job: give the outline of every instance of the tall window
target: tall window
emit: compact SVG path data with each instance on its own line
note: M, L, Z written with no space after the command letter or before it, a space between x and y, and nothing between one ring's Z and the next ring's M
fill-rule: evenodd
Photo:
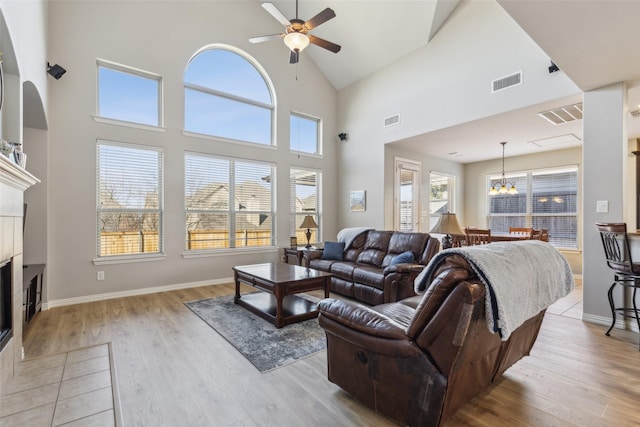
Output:
M196 153L185 153L185 196L186 250L203 250L275 246L275 165L238 159L231 159Z
M97 113L98 117L154 126L161 126L162 122L161 105L162 93L161 77L157 75L110 62L98 60L98 100Z
M429 186L429 231L433 228L442 214L448 212L455 213L454 201L455 177L449 175L433 172L431 172L429 176L430 181Z
M549 229L549 242L558 247L572 249L578 249L577 235L578 177L577 167L571 167L524 172L506 177L509 182L514 182L520 194L512 195L507 194L503 195L488 196L489 218L489 229L508 232L509 227L532 227L536 229ZM495 180L501 177L488 177L488 184L491 179Z
M306 241L306 229L300 229L299 227L306 215L311 215L320 228L311 230L312 233L310 242L319 242L322 236L321 229L322 226L320 204L321 197L320 190L321 173L317 171L291 168L290 173L290 194L291 202L290 225L290 236L296 236L299 244Z
M162 225L163 221L163 183L162 179L163 161L162 149L144 146L104 141L98 141L97 153L97 252L99 257L146 254L157 254L163 251Z
M298 113L291 113L290 120L290 149L291 151L318 155L321 154L320 139L320 119L314 118Z
M273 146L272 130L275 110L271 91L265 76L257 69L257 65L238 53L223 48L212 48L201 52L192 58L184 74L185 100L185 130L191 132L229 139Z

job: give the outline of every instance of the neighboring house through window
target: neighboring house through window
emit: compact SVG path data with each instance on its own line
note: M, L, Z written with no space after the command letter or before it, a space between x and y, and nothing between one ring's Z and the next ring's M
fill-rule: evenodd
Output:
M578 223L578 170L577 166L507 174L507 181L515 183L518 194L509 194L488 196L488 227L493 231L508 232L510 227L531 227L535 229L549 229L549 242L557 247L571 249L578 249L578 239L577 235ZM488 176L487 181L487 189L492 181L500 180L500 176Z
M159 254L163 251L163 153L161 149L152 147L99 140L97 146L97 257L132 255Z
M202 50L191 59L184 74L185 100L184 131L220 138L264 145L274 145L273 130L275 103L270 84L265 73L254 60L228 46L214 46Z
M313 170L297 168L291 168L290 173L290 196L291 202L290 225L290 236L296 236L299 245L306 244L306 229L299 229L306 215L311 215L318 225L319 229L311 229L312 234L309 242L317 242L321 241L322 231L322 218L320 206L321 194L320 190L321 172Z
M186 250L208 250L250 247L275 246L275 164L219 157L212 155L187 152L185 156L185 198Z

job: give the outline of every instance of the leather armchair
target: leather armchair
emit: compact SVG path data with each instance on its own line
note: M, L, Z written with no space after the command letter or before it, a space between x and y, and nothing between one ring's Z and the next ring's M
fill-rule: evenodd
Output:
M506 342L488 330L485 314L485 287L464 258L459 255L451 255L437 268L426 293L395 302L369 307L348 301L325 299L319 305L319 324L326 330L327 342L328 378L369 407L405 425L418 426L437 426L478 393L500 378L505 370L518 360L529 353L536 339L544 314L544 310L518 327Z

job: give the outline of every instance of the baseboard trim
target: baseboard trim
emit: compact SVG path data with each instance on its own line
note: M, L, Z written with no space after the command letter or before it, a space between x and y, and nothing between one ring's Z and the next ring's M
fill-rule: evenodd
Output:
M143 288L131 290L106 293L97 294L85 296L54 300L43 302L42 311L53 308L98 301L156 293L190 288L214 285L233 283L233 277L219 279L185 283Z

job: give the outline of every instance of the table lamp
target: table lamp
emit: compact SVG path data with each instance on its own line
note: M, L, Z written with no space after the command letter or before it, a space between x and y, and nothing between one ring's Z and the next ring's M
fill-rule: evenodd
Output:
M442 245L443 249L450 249L453 245L453 240L450 234L464 234L464 231L462 231L457 219L455 213L451 213L447 212L442 214L439 219L435 226L430 231L430 233L445 234L445 235L442 239Z
M303 220L303 221L299 227L300 229L304 229L306 228L307 230L305 234L306 235L307 243L306 247L307 249L311 247L310 242L311 235L312 233L310 229L313 228L318 228L318 226L314 219L312 215L306 215Z

